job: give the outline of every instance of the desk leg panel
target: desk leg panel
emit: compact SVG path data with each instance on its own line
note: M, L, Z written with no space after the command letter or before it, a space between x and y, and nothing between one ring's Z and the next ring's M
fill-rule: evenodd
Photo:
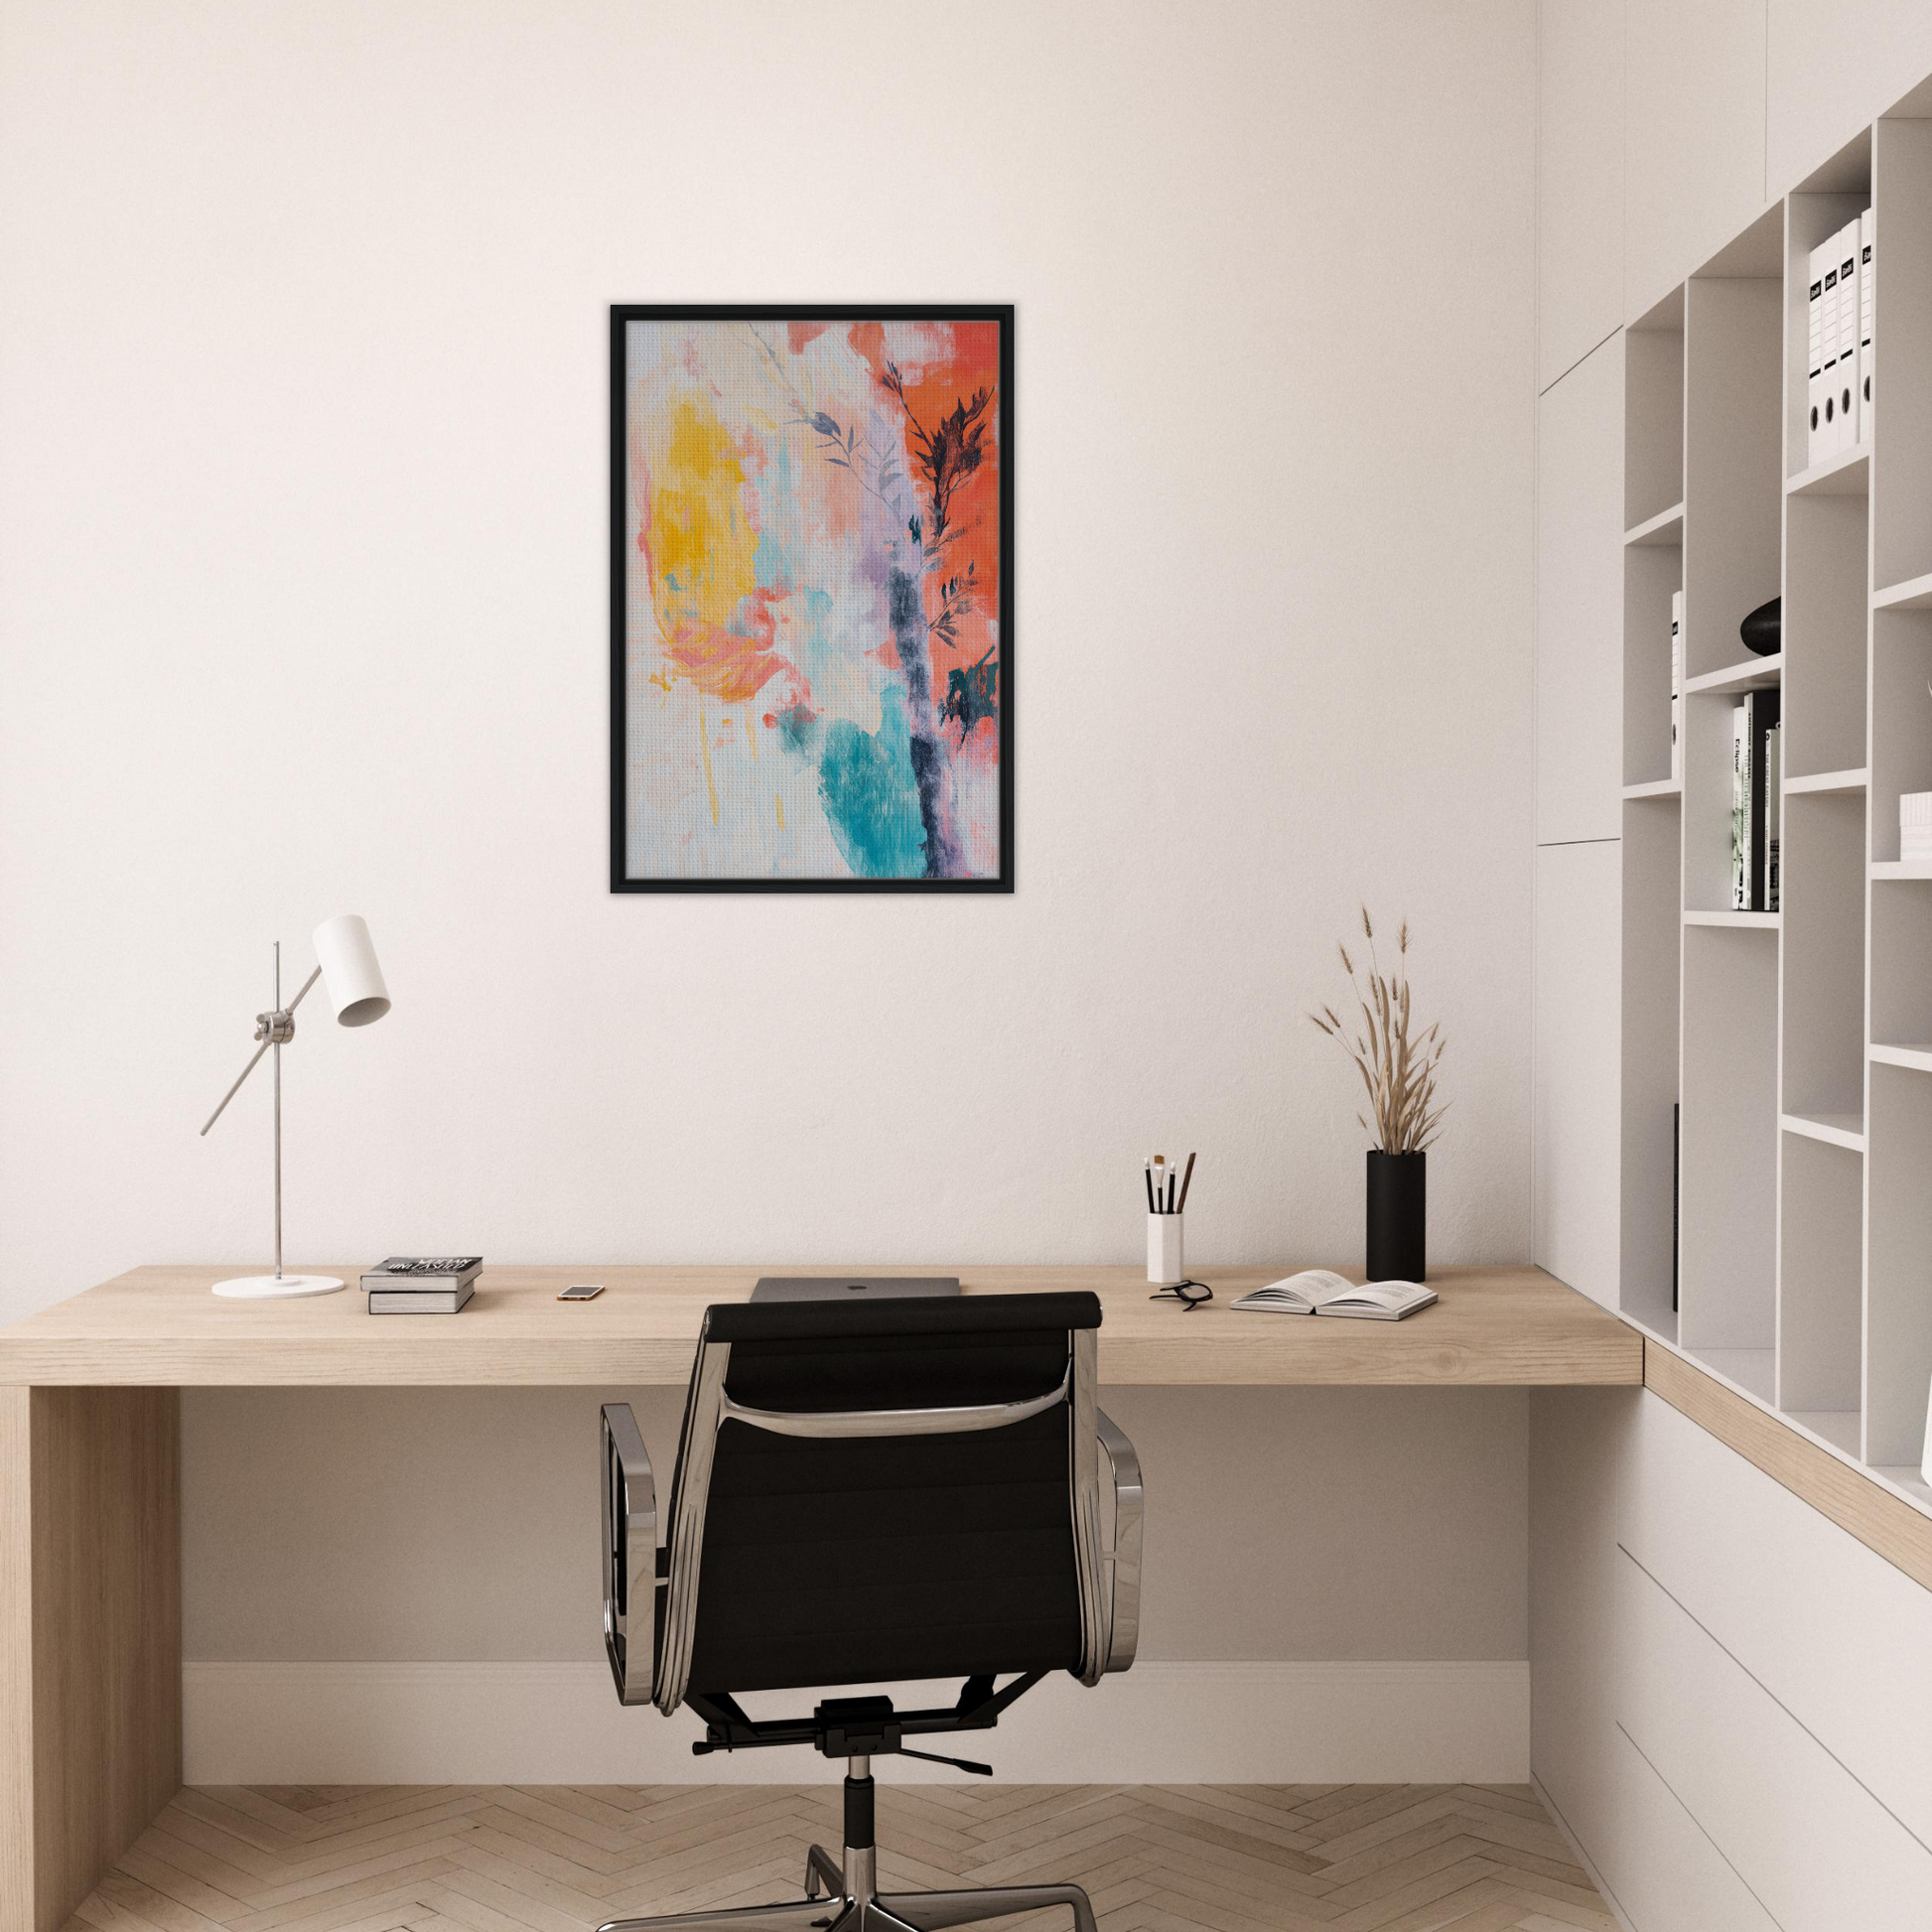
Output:
M174 1388L0 1388L0 1932L55 1932L179 1789L181 1780L180 1403Z

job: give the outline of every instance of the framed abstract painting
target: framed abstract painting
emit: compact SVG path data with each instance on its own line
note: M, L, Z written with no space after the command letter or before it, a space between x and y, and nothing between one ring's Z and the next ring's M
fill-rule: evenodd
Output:
M611 865L612 891L1012 891L1014 875L1013 629L1013 307L614 307L612 311Z

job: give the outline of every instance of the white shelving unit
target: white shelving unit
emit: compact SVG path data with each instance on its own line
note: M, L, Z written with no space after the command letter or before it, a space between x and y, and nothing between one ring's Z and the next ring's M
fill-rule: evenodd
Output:
M1932 1493L1918 1478L1932 1369L1932 865L1899 862L1898 795L1932 788L1932 125L1930 88L1904 112L1877 121L1625 333L1621 1307L1627 1316L1924 1508ZM1859 449L1807 462L1807 273L1810 248L1869 205L1879 215L1874 343L1881 345L1871 432ZM1784 775L1779 912L1728 909L1730 712L1741 691L1780 687ZM1681 768L1673 775L1669 710L1670 601L1683 590L1685 661ZM1755 659L1739 643L1739 621L1774 594L1783 597L1783 651Z

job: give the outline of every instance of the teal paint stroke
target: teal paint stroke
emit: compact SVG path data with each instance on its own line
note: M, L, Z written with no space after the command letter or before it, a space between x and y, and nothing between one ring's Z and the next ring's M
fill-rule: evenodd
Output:
M895 680L882 693L880 730L866 734L847 720L834 720L827 727L819 770L819 787L832 835L853 873L861 878L900 878L924 876L924 840L902 685Z

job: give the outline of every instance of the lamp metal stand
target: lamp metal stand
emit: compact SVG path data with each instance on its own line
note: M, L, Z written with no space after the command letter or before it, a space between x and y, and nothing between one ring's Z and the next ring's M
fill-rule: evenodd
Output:
M286 1009L281 1006L280 941L273 942L273 981L271 1010L257 1014L254 1039L260 1044L200 1132L205 1137L266 1052L273 1052L273 1138L274 1275L233 1279L214 1284L213 1294L230 1299L285 1299L338 1292L345 1285L341 1278L283 1274L282 1106L281 1049L295 1035L294 1013L322 973L319 964Z

